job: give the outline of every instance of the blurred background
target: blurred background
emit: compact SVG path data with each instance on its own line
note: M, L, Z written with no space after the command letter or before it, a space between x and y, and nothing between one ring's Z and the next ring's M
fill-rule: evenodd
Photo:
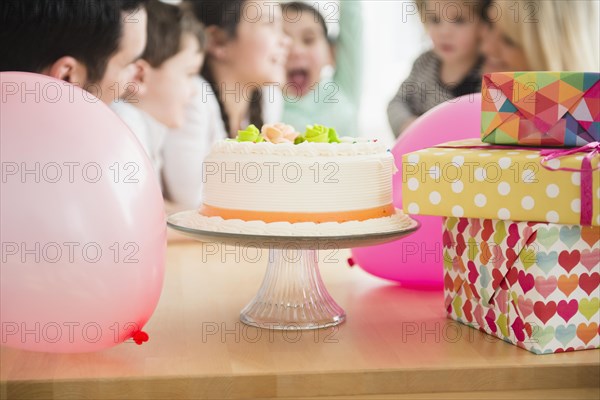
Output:
M342 0L346 1L360 1L362 9L364 54L363 65L363 93L359 118L360 130L362 135L379 139L391 145L395 140L388 122L386 111L389 102L397 92L401 83L408 75L415 59L422 53L432 47L431 41L425 32L419 16L414 12L414 0ZM333 36L339 32L339 0L313 0L306 2L321 11ZM176 4L181 0L161 0L166 3Z
M425 32L419 16L408 14L414 1L402 1L370 0L361 2L363 7L364 41L364 66L363 95L359 119L361 132L366 136L377 137L391 144L395 141L388 121L386 111L389 102L397 92L402 81L407 77L416 58L426 50L431 48L431 41Z

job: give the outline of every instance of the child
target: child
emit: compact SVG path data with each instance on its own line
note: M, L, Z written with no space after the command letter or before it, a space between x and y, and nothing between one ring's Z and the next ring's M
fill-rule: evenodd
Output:
M480 91L481 83L481 68L483 59L479 52L480 38L486 23L487 8L491 0L480 0L476 2L452 2L452 7L447 7L448 2L436 0L419 0L417 4L425 28L433 43L433 49L421 55L415 62L409 76L402 84L397 94L388 105L388 118L394 134L398 136L417 118L435 106L453 98Z
M146 12L144 8L145 0L105 0L85 1L59 0L1 0L0 5L0 48L2 52L0 59L0 71L20 71L40 73L75 84L89 90L99 99L107 104L121 97L127 84L132 81L134 72L133 63L143 51L146 41Z
M215 141L229 137L236 137L237 131L251 124L258 125L280 121L283 101L274 88L267 89L268 84L283 82L285 78L284 68L290 40L283 34L281 8L268 0L205 0L189 2L193 5L195 15L206 27L207 38L206 61L196 83L200 89L188 109L184 126L166 138L164 153L164 170L165 186L171 201L188 208L199 207L201 203L202 169L204 158Z
M342 1L337 12L332 13L328 5L323 6L328 15L340 21L340 34L335 44L329 39L327 24L322 14L310 5L302 2L287 3L283 5L285 31L292 39L292 45L286 67L287 71L287 84L284 90L285 107L283 121L302 131L305 126L316 122L333 127L344 136L355 136L359 133L356 128L361 86L361 57L362 27L359 1ZM325 77L327 70L335 66L335 73Z
M147 5L148 21L148 39L146 47L141 57L136 63L137 70L136 77L137 86L121 101L113 103L111 107L124 120L140 141L160 178L162 168L162 146L169 128L175 128L183 125L185 109L194 94L194 79L197 75L202 63L203 30L201 25L194 17L192 13L178 6L164 3L158 0L150 0Z

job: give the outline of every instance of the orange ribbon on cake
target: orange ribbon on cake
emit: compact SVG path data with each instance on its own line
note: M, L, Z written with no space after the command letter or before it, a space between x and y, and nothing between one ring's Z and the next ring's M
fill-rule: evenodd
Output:
M200 210L200 214L209 217L220 217L224 219L238 219L246 221L263 221L268 223L275 222L287 222L291 223L308 222L320 223L329 222L335 222L362 221L375 218L379 218L393 215L395 211L393 204L373 208L347 211L325 212L284 212L239 210L222 208L203 204Z

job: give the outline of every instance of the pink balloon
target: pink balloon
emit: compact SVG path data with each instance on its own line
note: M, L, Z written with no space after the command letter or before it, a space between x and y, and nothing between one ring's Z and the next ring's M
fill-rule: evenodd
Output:
M443 284L442 222L440 217L418 216L413 217L421 222L420 230L404 239L382 245L353 249L352 254L353 260L366 271L381 278L398 282L405 286L441 288ZM402 208L402 155L408 153L449 141L480 137L481 114L481 94L471 94L443 103L427 112L413 123L401 136L392 150L398 171L393 178L394 201L395 207Z
M37 74L8 72L0 74L2 118L0 124L2 179L0 209L2 249L2 263L0 267L0 300L1 344L22 349L50 352L83 352L100 350L120 343L142 329L154 311L162 289L166 244L166 230L162 197L154 171L139 142L119 118L104 104L87 92L68 83Z

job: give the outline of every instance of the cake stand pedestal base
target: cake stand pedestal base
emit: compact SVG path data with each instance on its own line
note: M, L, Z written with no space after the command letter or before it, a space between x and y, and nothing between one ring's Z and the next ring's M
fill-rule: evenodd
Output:
M240 318L243 323L260 328L280 330L301 330L325 328L341 324L345 319L345 312L334 300L328 292L320 276L318 261L318 251L306 249L284 249L270 248L267 270L260 289L252 301L241 311Z

